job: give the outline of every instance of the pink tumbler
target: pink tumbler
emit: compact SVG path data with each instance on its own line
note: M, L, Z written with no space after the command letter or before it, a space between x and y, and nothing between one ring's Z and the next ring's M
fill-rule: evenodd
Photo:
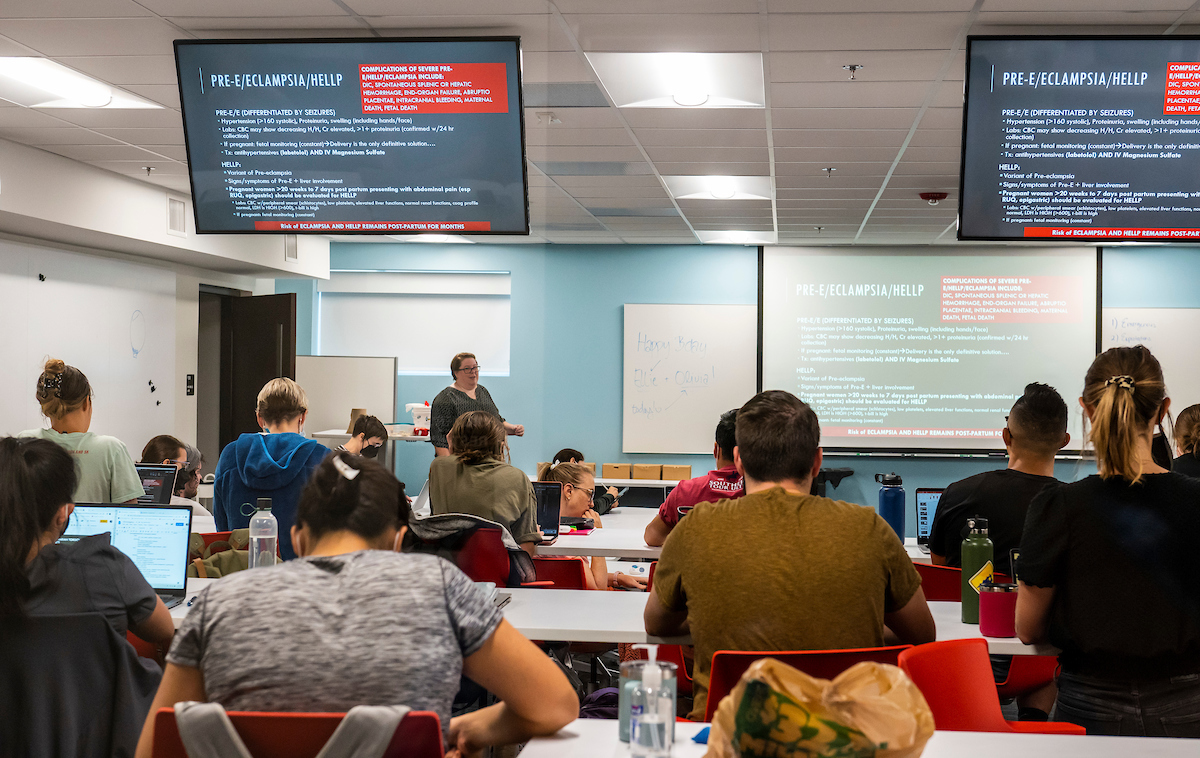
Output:
M985 582L980 586L979 607L979 627L981 635L988 637L1008 638L1015 637L1015 611L1018 594L1016 584L1010 584Z

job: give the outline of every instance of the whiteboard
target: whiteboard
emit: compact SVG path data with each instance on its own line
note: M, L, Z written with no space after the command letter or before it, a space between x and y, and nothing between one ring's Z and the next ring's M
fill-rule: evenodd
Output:
M48 425L35 398L36 384L46 358L54 356L79 369L87 376L94 392L93 432L120 438L136 461L149 438L175 431L175 395L183 389L175 374L176 277L170 270L0 240L0 354L4 363L0 375L0 435Z
M1162 366L1174 414L1193 404L1200 403L1200 351L1197 347L1200 330L1200 309L1166 308L1103 308L1102 349L1142 344L1151 350Z
M624 304L623 409L622 451L629 453L682 453L711 454L715 429L721 413L744 405L755 394L757 385L757 305L680 305Z
M391 357L296 356L296 381L307 393L309 409L304 428L308 433L347 428L352 409L363 408L387 425L396 421L396 359Z

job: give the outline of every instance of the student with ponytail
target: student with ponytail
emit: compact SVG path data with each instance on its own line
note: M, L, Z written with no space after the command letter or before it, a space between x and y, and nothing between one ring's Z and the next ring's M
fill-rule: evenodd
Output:
M138 758L151 756L155 711L183 700L220 702L227 710L341 712L359 704L402 705L438 713L450 747L470 756L490 745L511 743L554 732L578 716L578 699L555 663L505 621L491 599L452 564L433 555L397 553L410 516L403 485L375 461L339 451L327 457L315 470L302 494L291 536L299 558L274 567L236 573L202 590L181 626L167 658L167 669L138 745ZM451 720L449 712L463 674L504 702Z
M101 613L122 638L128 630L151 643L167 643L175 630L169 612L130 559L109 544L108 534L84 537L70 544L54 544L64 534L74 507L72 495L78 485L73 458L59 446L45 440L9 437L0 439L0 615L48 615Z
M1056 718L1085 726L1090 734L1200 737L1200 584L1196 583L1195 542L1200 533L1200 482L1156 465L1150 451L1155 430L1169 420L1170 402L1159 361L1144 346L1112 348L1095 359L1085 377L1081 402L1086 416L1085 437L1094 445L1098 474L1073 483L1048 485L1031 503L1022 535L1016 624L1019 637L1026 644L1048 642L1062 650Z
M1175 439L1180 455L1172 462L1172 470L1194 478L1200 478L1200 403L1185 408L1179 415L1175 424Z
M35 394L43 415L50 420L50 428L23 431L18 436L46 439L60 446L74 458L78 467L78 484L73 496L73 502L90 503L132 503L145 493L131 457L125 445L115 437L98 435L90 431L93 410L91 386L83 372L56 359L48 359L38 379Z

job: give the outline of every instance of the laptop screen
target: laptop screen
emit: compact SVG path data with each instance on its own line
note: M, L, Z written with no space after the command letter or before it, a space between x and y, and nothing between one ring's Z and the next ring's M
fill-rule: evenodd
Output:
M157 591L184 592L186 585L186 571L192 511L190 507L140 505L94 504L77 504L59 543L75 542L82 537L109 532L112 545L130 558L150 585Z
M939 489L918 489L916 493L916 508L917 536L918 544L928 544L931 528L943 490Z
M153 504L168 504L173 493L174 484L177 472L176 467L172 465L150 464L136 464L136 470L146 494L138 498L138 503Z
M546 539L552 539L558 536L560 523L560 515L562 484L558 482L539 482L532 482L535 497L537 522L540 529Z

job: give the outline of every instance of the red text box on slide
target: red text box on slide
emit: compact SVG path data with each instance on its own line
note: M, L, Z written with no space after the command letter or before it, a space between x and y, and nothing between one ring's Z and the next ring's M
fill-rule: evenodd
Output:
M1076 276L1032 276L1026 277L946 276L941 279L941 322L946 323L1078 323L1082 322L1083 278Z
M506 63L448 63L444 64L360 64L360 88L363 114L440 114L463 113L507 113L509 109Z
M1024 227L1024 237L1077 238L1115 238L1138 239L1200 239L1200 228L1084 228L1062 227Z
M1172 62L1167 64L1167 71L1163 111L1164 115L1173 114L1200 114L1200 63L1192 62Z
M433 232L490 231L490 222L383 222L373 221L357 222L347 221L343 222L327 221L279 221L263 220L254 222L256 231L293 231L402 232Z
M913 428L865 427L858 426L852 427L829 426L821 425L821 437L902 438L948 438L971 439L1001 439L1001 430L997 429Z

